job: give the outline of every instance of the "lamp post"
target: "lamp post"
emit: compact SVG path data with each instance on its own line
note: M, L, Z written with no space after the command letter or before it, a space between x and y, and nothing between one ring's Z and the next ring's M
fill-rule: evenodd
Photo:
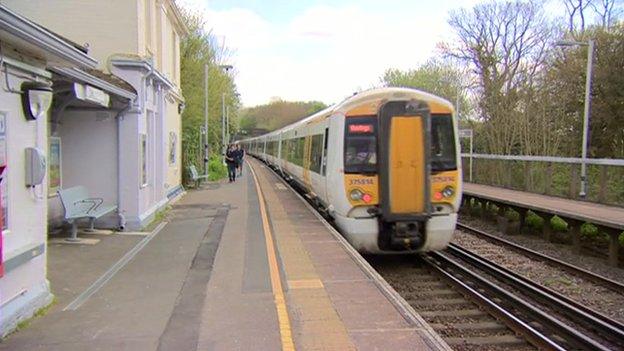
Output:
M223 161L225 164L226 142L226 123L225 118L226 120L225 111L225 91L224 91L221 98L222 102L222 149ZM225 70L226 74L227 74L229 70L233 68L233 66L231 65L220 65L219 67Z
M208 73L209 67L207 63L204 66L204 161L204 175L208 175L209 148L209 144L208 121L208 113L209 115L208 108L209 101L208 94Z
M589 122L591 107L591 90L593 63L593 54L595 43L593 39L591 39L587 42L569 41L559 41L555 44L558 46L587 46L588 50L586 74L585 96L584 107L583 131L582 144L581 176L581 187L579 195L584 198L587 194L587 167L586 167L588 143L589 139Z

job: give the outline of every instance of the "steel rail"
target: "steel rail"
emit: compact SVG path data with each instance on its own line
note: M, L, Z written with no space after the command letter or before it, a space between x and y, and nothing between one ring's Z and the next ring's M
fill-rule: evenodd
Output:
M461 280L457 278L443 268L443 267L436 263L436 259L428 255L422 255L421 258L431 269L441 275L452 284L461 290L461 292L469 298L485 308L498 319L515 332L523 336L534 346L543 350L555 350L560 351L565 349L521 319Z
M572 273L595 282L603 285L607 288L621 294L624 294L624 284L568 263L558 259L539 252L522 246L507 240L503 239L479 229L470 226L457 221L457 225L460 229L484 238L489 241L504 245L531 257L562 268Z
M528 294L543 304L548 306L567 316L576 323L581 324L597 333L610 338L614 342L622 345L624 338L624 325L585 306L559 293L534 282L491 261L477 255L456 244L449 244L448 251L453 255L467 262L519 290L523 293Z
M471 280L482 289L487 291L495 297L503 301L507 301L510 305L531 321L524 323L537 322L552 335L560 336L575 347L585 350L599 350L606 351L610 349L564 323L547 313L521 298L510 292L487 280L456 262L442 252L433 252L428 254L440 263L440 265L453 272L462 276L462 279L467 279ZM559 342L553 341L562 347Z

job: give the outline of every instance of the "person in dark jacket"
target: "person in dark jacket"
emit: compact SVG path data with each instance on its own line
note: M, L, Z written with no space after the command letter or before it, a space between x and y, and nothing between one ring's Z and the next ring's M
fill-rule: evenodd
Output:
M242 176L243 164L243 159L245 155L245 152L243 148L238 144L236 145L237 151L237 163L238 175L239 177Z
M234 146L233 145L229 145L228 149L225 156L226 163L228 170L229 182L234 182L236 177L237 157L237 152Z

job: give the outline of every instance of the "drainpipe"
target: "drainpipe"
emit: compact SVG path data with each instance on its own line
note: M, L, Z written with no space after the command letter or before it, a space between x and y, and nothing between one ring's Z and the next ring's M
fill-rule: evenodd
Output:
M121 209L122 189L121 157L122 150L121 149L121 123L123 119L125 114L131 110L134 105L134 101L128 100L127 105L123 109L119 111L115 117L117 124L117 175L118 179L117 190L117 198L118 206L117 210L119 221L119 230L124 231L126 227L126 218Z

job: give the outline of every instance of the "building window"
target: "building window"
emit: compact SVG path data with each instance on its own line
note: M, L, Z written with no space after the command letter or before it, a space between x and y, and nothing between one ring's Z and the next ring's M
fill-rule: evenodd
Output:
M177 156L177 136L175 132L170 132L169 135L169 164L173 166L176 162Z
M178 59L179 61L177 50L178 43L177 42L177 36L175 32L176 31L172 31L172 39L171 37L172 48L171 53L173 57L172 64L172 77L174 84L177 84L178 80Z
M152 42L152 36L153 14L153 7L152 0L144 0L145 18L145 39L146 43L145 44L148 50L151 50Z
M62 187L61 155L61 141L60 137L49 137L48 162L48 193L50 197L56 195L56 191Z
M1 113L0 114L0 193L1 191L0 204L2 210L0 214L2 218L2 227L0 231L7 230L8 228L8 183L8 161L6 123L6 115Z
M147 161L148 155L147 134L140 134L139 143L140 141L140 158L141 162L140 167L141 167L140 171L140 175L141 187L144 187L148 185L148 159Z

